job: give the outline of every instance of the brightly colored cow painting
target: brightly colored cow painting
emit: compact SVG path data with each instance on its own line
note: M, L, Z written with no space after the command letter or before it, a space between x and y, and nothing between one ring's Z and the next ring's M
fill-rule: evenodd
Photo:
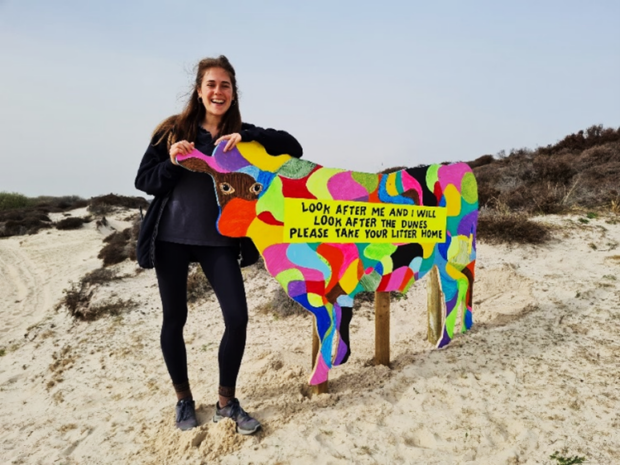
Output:
M214 178L220 210L218 229L224 235L235 237L250 237L263 257L267 271L280 283L287 294L314 315L320 346L310 380L313 385L326 381L331 367L345 362L349 357L348 328L355 295L362 291L405 291L434 267L438 268L444 304L441 334L436 347L442 347L450 342L457 327L457 315L461 314L460 329L463 333L472 326L472 295L476 254L476 230L478 214L478 195L475 177L467 164L433 165L402 170L387 174L371 174L324 167L314 163L285 155L271 156L256 142L238 144L233 150L224 153L222 143L210 157L197 151L177 158L177 162L188 169L209 174Z

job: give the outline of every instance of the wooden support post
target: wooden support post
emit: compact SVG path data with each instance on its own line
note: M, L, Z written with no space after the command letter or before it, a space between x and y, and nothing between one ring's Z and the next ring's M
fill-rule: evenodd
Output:
M375 364L379 364L389 366L390 360L390 296L389 292L375 292Z
M320 342L317 331L316 326L316 322L313 317L312 328L312 359L311 363L312 369L314 369L316 362L320 346ZM312 386L312 393L317 394L328 393L328 380L322 383L314 386Z
M434 266L429 273L429 279L427 286L427 312L428 316L427 335L427 339L431 344L436 345L440 338L443 325L443 320L442 315L443 311L442 306L442 299L439 281L439 272L437 266Z

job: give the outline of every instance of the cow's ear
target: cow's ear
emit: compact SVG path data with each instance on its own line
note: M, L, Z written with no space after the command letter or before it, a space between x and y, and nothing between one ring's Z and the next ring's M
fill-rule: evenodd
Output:
M211 157L210 157L195 149L187 155L177 155L176 160L177 164L191 171L206 173L213 175L215 173L223 171L217 166L216 161Z
M191 171L211 174L213 171L211 167L207 163L202 160L198 158L188 158L181 160L177 159L177 164Z

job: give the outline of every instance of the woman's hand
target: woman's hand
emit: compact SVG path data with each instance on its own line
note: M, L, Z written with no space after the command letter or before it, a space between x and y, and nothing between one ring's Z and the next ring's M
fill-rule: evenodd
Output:
M192 141L191 143L185 140L182 140L171 145L169 153L170 154L170 158L173 164L178 165L176 161L176 156L181 155L186 155L194 150L194 144Z
M226 140L227 141L226 146L225 146L223 151L226 152L234 148L237 144L237 143L241 142L241 135L238 133L233 133L231 134L222 136L215 141L215 146L216 146L221 142Z

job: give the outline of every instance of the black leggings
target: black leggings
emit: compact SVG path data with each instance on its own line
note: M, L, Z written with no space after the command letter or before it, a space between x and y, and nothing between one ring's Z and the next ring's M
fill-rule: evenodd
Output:
M188 313L187 300L187 289L188 267L190 262L199 262L219 301L225 324L225 330L220 344L218 356L220 379L220 386L235 388L245 346L248 315L246 297L242 275L237 261L238 251L236 247L197 246L158 241L156 245L156 271L163 308L163 322L161 334L161 346L167 368L174 384L181 384L188 381L187 357L183 334L183 328L186 322Z

